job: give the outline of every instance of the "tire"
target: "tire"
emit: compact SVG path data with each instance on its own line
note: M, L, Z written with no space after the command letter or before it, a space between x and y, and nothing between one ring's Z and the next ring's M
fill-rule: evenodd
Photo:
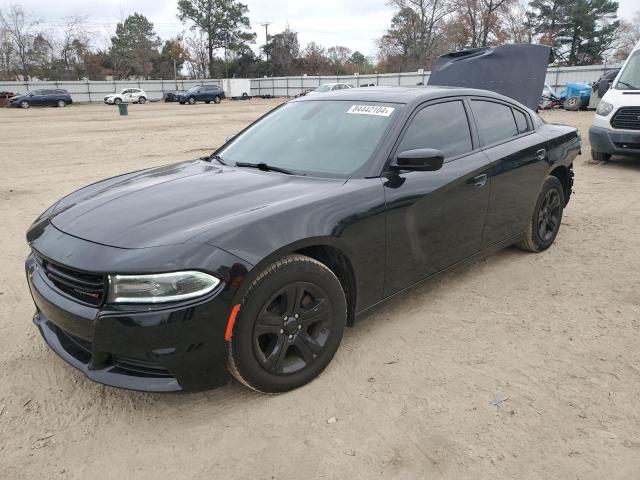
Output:
M190 105L194 105L196 103L196 99L194 97L190 97L188 100L188 102Z
M28 109L30 107L30 103L27 101L24 100L20 102L20 104L21 108L26 109Z
M535 252L542 252L551 246L555 240L560 228L565 202L564 190L560 181L555 176L549 176L545 181L535 205L532 216L525 234L525 238L516 244L516 246L526 251Z
M145 104L146 102L146 98L144 97L140 97L138 101L139 104Z
M186 103L183 101L178 102L182 105L183 105Z
M229 345L229 372L241 383L250 388L263 393L279 393L297 388L309 382L319 375L331 361L340 344L347 317L347 303L341 284L333 272L322 263L303 255L291 255L275 262L264 269L253 282L243 298Z
M208 100L204 102L207 104L210 104L211 101Z
M63 108L67 105L66 104L63 100L58 100L57 103L57 107L62 108Z
M565 110L572 111L577 111L581 108L582 104L582 101L580 97L574 96L573 96L564 101L563 106Z
M118 105L123 102L122 101L120 98L115 98L113 102L115 106L116 105Z
M598 161L606 162L609 161L612 155L610 154L597 151L592 148L591 151L591 156L593 160Z
M217 104L221 103L221 97L219 96L214 97L214 100L213 100L215 104Z

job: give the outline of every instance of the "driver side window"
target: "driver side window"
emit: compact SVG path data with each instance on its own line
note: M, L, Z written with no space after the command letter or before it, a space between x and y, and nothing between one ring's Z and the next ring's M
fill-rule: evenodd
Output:
M399 146L398 153L409 150L430 148L443 151L445 160L473 151L469 124L462 100L456 100L428 106L419 111L411 121Z

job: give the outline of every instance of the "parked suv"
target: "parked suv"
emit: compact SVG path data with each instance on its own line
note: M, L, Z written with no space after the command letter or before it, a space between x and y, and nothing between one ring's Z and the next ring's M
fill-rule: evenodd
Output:
M49 90L43 89L41 90L34 90L24 94L13 97L10 100L10 106L13 107L29 108L31 106L53 106L64 107L73 103L72 99L68 91L61 89L51 89Z
M112 105L117 105L123 102L145 104L148 97L145 91L138 88L125 88L127 89L122 89L120 93L111 94L104 97L104 103Z
M182 104L188 103L192 105L199 101L203 101L208 104L212 101L217 104L221 102L221 100L225 98L225 94L221 87L214 85L201 85L199 86L194 86L185 92L178 95L178 101Z

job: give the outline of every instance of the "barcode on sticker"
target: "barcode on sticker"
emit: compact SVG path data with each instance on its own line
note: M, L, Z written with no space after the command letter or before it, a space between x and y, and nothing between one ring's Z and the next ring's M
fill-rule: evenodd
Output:
M346 113L351 114L371 115L389 117L393 112L395 108L382 106L362 105L352 105Z

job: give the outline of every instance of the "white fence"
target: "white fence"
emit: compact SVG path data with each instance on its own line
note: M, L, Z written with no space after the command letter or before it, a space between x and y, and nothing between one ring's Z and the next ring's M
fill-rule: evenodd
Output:
M187 90L193 86L211 84L222 86L221 79L205 79L203 80L156 80L112 81L68 81L0 82L0 91L7 91L21 93L36 89L62 88L70 92L76 102L100 102L106 94L113 93L123 88L136 87L143 89L148 95L150 100L160 100L165 92L177 90ZM370 84L385 86L410 86L421 82L427 84L431 72L426 71L422 73L415 72L409 73L337 76L298 76L257 78L251 79L251 96L274 96L291 97L325 83L344 82L359 86ZM593 66L548 68L546 82L557 88L562 87L568 82L592 82L598 79L604 72L618 67L615 65L593 65Z

